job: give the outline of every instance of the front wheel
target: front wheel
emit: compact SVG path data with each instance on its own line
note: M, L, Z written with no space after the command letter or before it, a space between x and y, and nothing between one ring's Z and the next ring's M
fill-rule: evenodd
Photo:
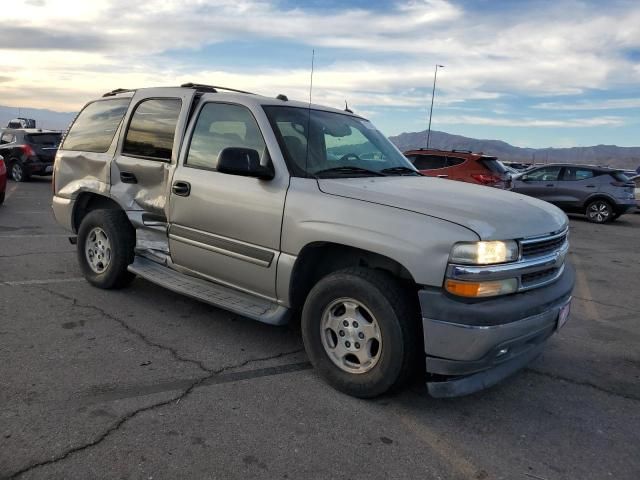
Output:
M134 258L135 238L135 232L125 213L119 210L93 210L82 221L78 231L77 252L81 269L86 279L94 286L105 289L121 288L129 284L135 276L127 270L128 265L132 263Z
M613 210L611 206L608 201L602 200L595 200L587 205L586 211L587 219L591 222L601 224L605 223L612 220L613 216Z
M395 279L385 273L362 268L352 268L333 273L320 280L310 292L303 308L301 326L305 348L310 360L321 376L339 391L361 398L375 397L406 382L419 364L419 351L421 336L415 303Z

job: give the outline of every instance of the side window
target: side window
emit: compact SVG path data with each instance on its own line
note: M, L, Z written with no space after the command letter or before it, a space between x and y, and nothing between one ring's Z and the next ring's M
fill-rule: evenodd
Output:
M577 167L565 167L563 175L562 180L567 181L578 181L587 179L595 177L594 171L590 169L581 168Z
M12 142L14 138L13 134L9 133L4 133L0 138L0 144L7 144Z
M188 166L211 169L216 168L220 152L226 148L235 147L250 148L258 151L262 159L266 153L266 145L255 119L250 111L244 106L230 104L208 103L202 108L195 126L185 164Z
M465 161L465 159L457 157L447 157L447 166L450 167L460 165L464 163Z
M527 180L532 181L557 181L559 176L560 171L560 167L544 167L526 174Z
M122 149L122 154L132 156L164 161L170 161L171 159L176 127L182 104L181 99L148 99L138 104L131 118Z
M443 156L431 155L421 155L415 157L414 166L419 170L427 170L445 168L447 165L447 157Z
M129 106L130 98L119 98L89 103L80 113L72 125L61 147L62 150L81 151L103 153L108 150L117 129Z

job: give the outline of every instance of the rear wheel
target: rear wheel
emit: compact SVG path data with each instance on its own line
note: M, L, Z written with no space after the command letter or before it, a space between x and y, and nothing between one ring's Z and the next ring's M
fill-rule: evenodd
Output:
M301 327L305 348L312 363L322 377L335 388L350 395L363 398L374 397L403 384L410 379L419 364L419 351L421 336L415 303L395 279L384 273L363 268L352 268L333 273L320 280L309 293L303 309Z
M613 210L611 204L605 200L598 199L588 204L586 208L586 214L587 218L590 222L602 224L611 221L613 218Z
M135 238L135 232L125 213L120 210L93 210L82 221L78 232L77 253L81 269L86 279L94 286L105 289L121 288L128 285L135 276L127 270L128 265L132 263L134 258Z
M17 182L24 182L28 181L30 177L28 173L25 169L20 163L17 159L10 161L10 175L12 179Z

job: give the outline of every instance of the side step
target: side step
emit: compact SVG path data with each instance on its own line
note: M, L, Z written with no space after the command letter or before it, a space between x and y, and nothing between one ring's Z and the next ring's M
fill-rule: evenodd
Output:
M285 325L288 320L289 309L278 304L228 287L184 274L142 257L136 256L134 262L128 267L129 271L153 283L173 291L250 318L259 321L273 325Z

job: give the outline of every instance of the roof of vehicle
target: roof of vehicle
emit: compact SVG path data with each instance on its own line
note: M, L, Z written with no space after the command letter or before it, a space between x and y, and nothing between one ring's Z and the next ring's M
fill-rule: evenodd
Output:
M587 168L596 170L620 172L624 171L624 169L598 165L588 164L561 163L548 163L550 164L537 165L533 168L541 168L549 166L556 167L572 167Z
M137 91L183 88L193 89L209 99L209 95L213 95L221 100L237 100L242 99L242 103L252 103L260 105L288 106L292 107L326 111L348 115L363 119L365 118L356 114L349 110L342 110L317 104L301 101L289 100L287 96L281 94L276 97L269 97L231 88L198 84L189 83L174 87L153 87L134 89L117 89L106 93L101 97L132 97Z
M1 132L21 132L27 134L51 133L62 133L61 131L57 130L53 130L37 128L26 129L20 128L21 129L15 128L6 128L1 130L3 131Z
M434 154L439 155L446 154L467 155L484 158L491 159L495 159L498 158L492 155L487 155L481 152L473 152L470 150L462 150L458 149L448 150L444 150L432 148L419 148L417 149L413 149L407 150L402 153L407 154Z

